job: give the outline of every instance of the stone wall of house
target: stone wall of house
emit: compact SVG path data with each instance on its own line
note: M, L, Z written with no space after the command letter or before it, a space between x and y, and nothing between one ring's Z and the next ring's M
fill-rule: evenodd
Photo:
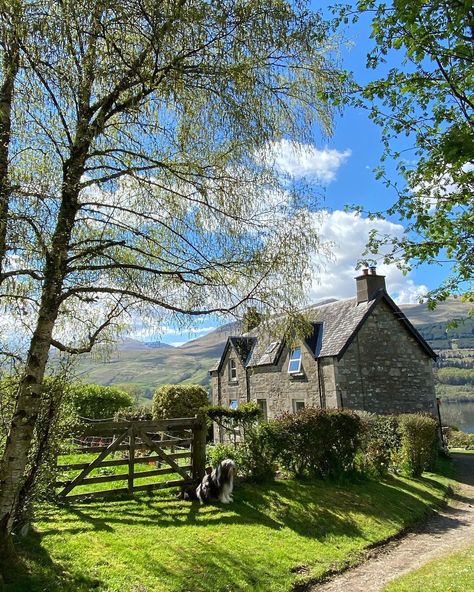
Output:
M248 372L251 400L256 401L260 399L266 400L267 410L267 418L272 419L286 412L294 412L295 401L303 401L305 406L320 406L320 398L317 363L308 348L303 343L301 347L302 354L301 376L293 376L288 373L290 350L285 347L282 351L276 365L250 368Z
M225 356L220 374L213 372L211 380L212 403L215 405L221 405L225 407L229 407L232 400L236 400L238 405L247 402L247 380L245 368L239 356L231 344ZM230 359L234 360L236 364L237 375L236 380L231 380L230 371ZM215 424L214 429L214 441L221 441L226 440L219 432L219 428Z
M327 408L340 408L341 406L340 397L338 396L337 383L337 357L326 357L319 360L319 368L321 376L321 384L323 395L323 406Z
M216 380L216 388L212 384L212 397L214 405L222 405L225 407L229 407L231 401L236 400L239 405L247 402L247 379L244 366L241 361L239 356L232 345L227 350L220 375L220 401L218 400L217 377ZM231 380L229 364L230 359L234 359L237 370L237 380Z
M397 319L387 304L382 301L375 308L337 364L336 372L338 395L344 408L365 410L380 413L394 413L423 411L435 413L435 391L431 359L401 321Z

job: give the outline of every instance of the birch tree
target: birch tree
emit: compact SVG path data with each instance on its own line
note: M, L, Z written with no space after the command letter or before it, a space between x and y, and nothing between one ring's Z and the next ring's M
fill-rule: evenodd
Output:
M28 37L16 32L9 41L4 9L2 53L4 106L11 102L11 132L16 156L5 160L4 180L9 201L3 257L4 269L1 297L3 306L28 326L28 345L14 414L3 456L0 475L0 557L7 549L15 507L38 410L46 365L51 347L70 354L86 352L107 335L125 314L140 314L151 309L159 322L199 315L237 313L246 301L280 311L298 306L310 275L312 254L322 250L314 224L314 203L290 188L271 161L271 144L279 138L309 140L314 122L327 134L332 120L325 98L338 92L340 78L332 60L335 49L326 24L302 2L246 0L48 0L16 3L12 15L23 15Z

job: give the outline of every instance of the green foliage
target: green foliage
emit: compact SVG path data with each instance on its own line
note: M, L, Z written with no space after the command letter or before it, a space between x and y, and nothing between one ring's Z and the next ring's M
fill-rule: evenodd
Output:
M400 449L401 441L401 436L398 427L398 422L396 416L386 416L365 412L359 412L358 414L361 419L363 427L361 441L360 469L370 475L380 477L387 474L390 468L392 461L392 456Z
M278 419L270 421L264 437L268 447L283 469L297 476L310 475L322 477L336 476L349 471L353 468L355 456L359 446L362 427L361 421L356 414L345 411L324 410L317 408L306 408L295 414L285 414Z
M150 406L141 406L139 407L125 408L117 411L114 416L114 420L119 421L148 421L153 419L152 410Z
M131 395L115 387L92 384L77 384L72 387L71 392L72 401L78 415L83 418L94 419L106 419L113 418L116 412L122 409L131 407L133 403L133 399Z
M466 368L447 367L441 368L437 371L437 378L441 384L461 385L474 385L474 368Z
M152 407L152 413L154 418L159 419L166 418L193 417L208 405L208 393L201 385L181 384L179 385L164 385L158 388L153 396Z
M403 414L398 417L399 427L401 438L401 448L399 453L398 464L405 473L410 476L419 476L433 464L436 457L437 445L437 436L438 424L436 420L430 416L422 414Z
M208 406L206 410L206 414L209 419L213 421L225 431L229 437L233 438L235 443L238 434L244 438L247 433L256 423L262 416L262 411L256 402L248 402L240 405L235 409L219 406Z
M41 501L54 499L57 458L58 454L65 451L69 444L69 437L71 433L80 423L71 397L70 386L67 378L63 372L45 378L40 407L32 444L29 452L27 465L19 495L19 501L15 514L15 530L21 530L22 526L30 521L34 510L34 505ZM0 451L3 449L13 409L19 379L15 376L7 376L0 381L0 412L1 416L0 431Z
M243 477L255 481L260 481L275 477L275 456L271 444L271 439L269 423L263 422L251 426L247 429L244 440L237 445L228 443L219 443L213 446L208 446L208 461L214 468L218 463L227 458L233 459L236 463L238 474Z
M452 428L448 428L444 433L447 443L448 447L453 448L469 448L474 447L474 434L465 432Z
M406 182L405 187L395 186L400 199L388 210L388 215L398 215L405 223L408 232L397 238L372 233L367 253L384 253L384 262L393 262L406 270L410 265L447 259L454 262L453 275L431 293L432 302L445 299L454 292L465 293L466 299L472 302L474 298L472 283L474 264L471 229L474 223L472 192L474 177L474 103L472 91L474 87L473 18L472 3L437 0L387 3L380 0L358 0L355 5L359 13L367 13L372 20L372 37L376 45L367 57L367 67L376 73L380 65L382 76L361 87L354 83L353 104L369 109L371 117L382 129L385 149L378 175L391 185L382 161L394 159L398 162L398 171ZM346 21L352 9L344 8L340 17ZM407 146L412 148L410 167L407 162ZM404 135L407 141L399 142Z

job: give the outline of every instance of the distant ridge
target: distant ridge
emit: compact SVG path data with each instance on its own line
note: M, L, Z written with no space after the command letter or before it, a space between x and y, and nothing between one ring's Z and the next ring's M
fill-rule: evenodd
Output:
M175 347L163 342L142 342L132 339L125 339L106 362L96 360L92 355L81 356L77 375L79 379L100 384L133 384L149 397L158 385L169 383L192 382L209 386L208 370L220 356L228 337L241 333L241 324L237 320L221 326L205 335L189 341L179 347ZM446 323L455 319L467 318L473 306L451 299L438 305L435 311L429 311L425 304L417 304L401 305L401 309L435 349L440 349L451 346L449 339L453 337L461 342L461 347L470 347L469 341L464 346L462 340L472 337L474 346L474 320L468 320L450 335L446 335ZM321 305L336 301L334 299L327 299L316 304Z

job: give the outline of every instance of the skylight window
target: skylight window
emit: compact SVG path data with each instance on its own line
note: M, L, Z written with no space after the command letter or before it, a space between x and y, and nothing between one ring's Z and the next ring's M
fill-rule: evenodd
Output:
M299 347L291 350L290 358L288 368L288 373L293 374L298 374L301 370L301 348Z
M276 341L269 344L264 353L265 354L269 354L275 350L279 343L280 342Z

